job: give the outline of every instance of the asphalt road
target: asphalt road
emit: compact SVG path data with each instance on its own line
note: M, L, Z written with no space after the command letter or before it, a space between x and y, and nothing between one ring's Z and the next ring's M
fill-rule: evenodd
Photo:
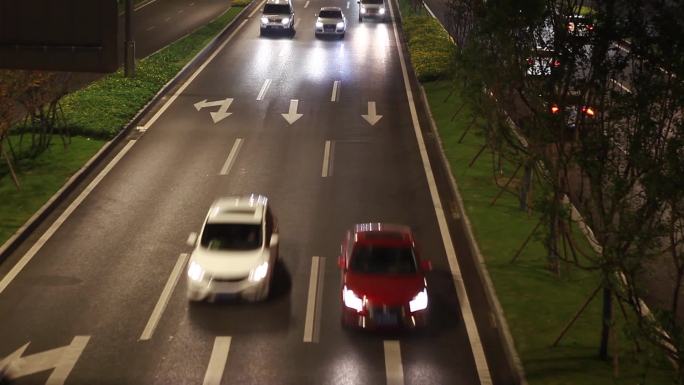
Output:
M502 345L459 222L450 215L440 228L431 191L442 194L446 214L452 212L444 171L435 166L436 184L429 184L417 139L402 71L393 23L357 22L357 4L343 0L295 2L298 33L293 37L259 37L259 12L237 19L233 33L203 67L172 93L145 120L146 131L133 133L89 185L84 185L0 267L0 338L0 357L22 357L20 384L267 384L513 384L513 377L503 355ZM375 334L343 330L340 325L339 272L335 263L344 231L357 222L395 222L412 226L423 256L434 263L427 280L431 296L431 320L427 329L418 333ZM199 229L210 204L216 197L255 192L269 196L280 224L280 259L271 299L263 303L189 304L185 296L185 272L180 270L191 250L185 240ZM344 40L313 38L314 13L322 6L342 6L350 26ZM448 228L452 231L460 273L449 264L441 234ZM215 123L210 114L222 107L195 108L203 101L224 101L230 115ZM304 342L308 303L314 303L313 342ZM369 114L369 103L374 103L380 118L373 126L361 116ZM420 101L416 101L422 131L430 131ZM434 138L426 136L429 159L435 164ZM282 116L295 107L299 118L291 124ZM311 274L317 277L318 287L310 291ZM468 292L456 295L462 281ZM312 272L314 256L321 266ZM420 95L413 83L411 95Z

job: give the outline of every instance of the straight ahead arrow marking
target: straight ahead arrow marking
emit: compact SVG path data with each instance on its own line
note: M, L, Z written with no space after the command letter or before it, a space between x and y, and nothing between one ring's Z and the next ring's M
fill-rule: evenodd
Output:
M384 116L376 114L376 103L373 101L369 101L368 104L368 114L366 115L362 115L362 116L367 122L373 126L374 125Z
M298 105L299 101L294 99L293 98L290 102L289 112L281 114L283 117L290 125L297 121L297 120L303 116L303 114L301 114L297 113Z

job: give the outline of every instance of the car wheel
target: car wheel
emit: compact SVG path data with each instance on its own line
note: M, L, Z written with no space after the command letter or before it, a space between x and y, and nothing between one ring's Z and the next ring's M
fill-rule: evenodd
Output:
M260 28L260 36L263 36L265 34L265 30L262 28Z
M340 34L339 38L342 39L344 39L345 35L344 31L342 34Z
M362 22L362 17L363 16L359 15L359 22Z

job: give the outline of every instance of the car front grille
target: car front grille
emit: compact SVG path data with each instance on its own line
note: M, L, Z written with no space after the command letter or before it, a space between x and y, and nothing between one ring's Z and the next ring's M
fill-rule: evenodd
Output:
M241 276L243 277L225 278L213 278L213 281L216 282L239 282L244 280L248 278L248 276Z
M336 25L332 24L325 24L324 27L324 31L329 31L327 32L335 31L336 27Z

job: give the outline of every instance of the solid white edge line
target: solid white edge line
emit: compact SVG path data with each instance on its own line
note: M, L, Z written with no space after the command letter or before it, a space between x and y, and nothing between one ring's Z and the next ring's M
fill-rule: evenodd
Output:
M440 232L453 278L454 284L460 305L460 310L463 318L474 359L479 380L481 385L492 385L490 372L482 344L461 273L456 254L451 238L443 208L437 189L435 180L427 153L426 147L419 123L402 48L404 43L400 38L395 24L393 22L393 29L402 72L403 78L414 130L430 192ZM396 20L393 7L393 1L389 1L392 19Z
M333 88L332 90L330 102L336 102L339 88L340 81L339 80L335 80L333 84Z
M303 342L308 343L314 342L313 337L315 316L316 295L317 291L319 268L319 256L313 256L311 264L309 285L308 290L307 306L306 310L304 331Z
M630 89L625 86L620 82L614 79L610 79L611 81L617 85L624 91L631 94L632 92Z
M423 2L423 5L426 9L433 19L437 19L436 15L433 12L428 6L427 3Z
M139 339L143 341L149 340L152 336L161 317L166 307L180 276L183 269L188 259L188 254L185 253L180 254L176 263L157 302L147 323Z
M226 161L223 166L220 172L220 175L227 175L232 167L236 157L242 145L243 139L241 138L237 138L234 143Z
M136 12L143 8L156 2L158 0L151 0L134 8L134 12Z
M44 245L76 209L132 147L136 143L132 139L121 150L78 196L56 220L52 224L47 230L0 281L0 293L2 293Z
M203 382L203 385L220 385L227 361L231 343L231 336L220 336L215 338L214 344Z
M150 120L146 122L144 126L145 130L149 129L170 106L183 92L189 85L223 49L249 20L246 18L212 54L186 81L167 101L153 116Z
M260 5L256 6L254 10L250 13L248 17L251 18L257 11L261 10L261 7L265 1L266 0L262 1Z
M395 340L384 340L384 347L385 362L387 385L404 385L403 367L401 357L400 342Z
M331 140L326 140L325 144L323 157L322 172L322 177L328 177L329 163Z

